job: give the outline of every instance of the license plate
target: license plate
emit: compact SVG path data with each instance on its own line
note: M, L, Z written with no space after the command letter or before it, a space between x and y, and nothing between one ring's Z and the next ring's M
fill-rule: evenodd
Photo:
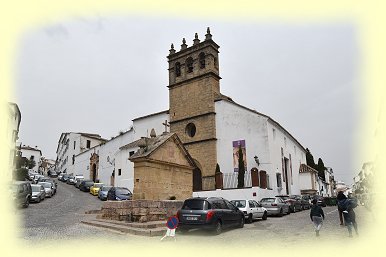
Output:
M198 220L198 217L193 217L189 216L191 217L186 217L186 220Z

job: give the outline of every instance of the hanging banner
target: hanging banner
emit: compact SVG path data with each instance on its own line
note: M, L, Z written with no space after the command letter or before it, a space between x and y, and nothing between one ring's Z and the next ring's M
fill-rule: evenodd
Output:
M245 140L240 140L236 141L233 141L233 158L234 172L238 172L239 158L239 151L240 145L243 155L243 159L244 163L245 171L247 171L246 150L246 147Z

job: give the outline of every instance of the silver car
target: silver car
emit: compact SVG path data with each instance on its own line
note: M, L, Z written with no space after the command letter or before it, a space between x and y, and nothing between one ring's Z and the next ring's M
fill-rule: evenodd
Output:
M230 202L234 205L245 214L245 219L248 223L252 223L253 220L256 219L260 218L264 220L268 219L267 218L268 212L262 205L258 203L254 200L231 200Z
M52 184L49 182L39 182L38 185L42 185L44 188L46 195L46 197L52 197L54 193L53 192Z
M33 184L31 185L32 191L32 195L30 200L31 202L35 202L39 203L41 201L45 199L45 195L46 195L44 187L41 185Z
M290 213L290 209L289 204L288 204L279 197L274 197L270 198L265 198L261 199L260 203L267 211L269 216L270 215L274 215L283 216L284 214L288 214Z

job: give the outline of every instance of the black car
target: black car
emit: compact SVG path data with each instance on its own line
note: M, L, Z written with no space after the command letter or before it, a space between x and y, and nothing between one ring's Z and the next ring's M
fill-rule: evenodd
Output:
M32 190L31 185L29 182L25 181L16 181L12 183L11 187L13 198L17 205L26 208L28 207L32 197Z
M196 197L185 200L182 208L178 211L177 216L179 223L177 229L180 232L185 232L191 229L197 228L212 231L216 234L220 234L224 228L233 227L238 227L242 228L244 225L244 213L228 201L222 198L214 197Z
M317 204L320 206L324 207L328 206L326 204L326 202L323 196L317 195L315 195L313 199L316 199L317 200Z
M108 192L107 195L107 200L113 200L111 201L118 200L118 201L125 200L130 200L132 199L132 195L131 191L127 188L121 187L111 187Z
M94 185L94 182L91 180L84 180L80 183L79 188L80 190L86 192L90 192L90 187Z

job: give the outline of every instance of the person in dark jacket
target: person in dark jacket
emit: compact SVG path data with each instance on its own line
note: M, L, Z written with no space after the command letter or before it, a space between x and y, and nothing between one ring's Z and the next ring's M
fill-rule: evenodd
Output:
M343 210L339 207L339 203L338 205L338 210L340 222L341 227L342 226L344 226L343 214ZM346 197L343 192L344 191L339 191L337 197L337 198L338 203L340 200L346 199Z
M356 221L356 215L354 211L354 209L357 205L355 200L354 199L350 199L348 198L343 194L344 197L341 197L341 200L338 201L338 206L342 211L345 223L348 229L349 235L349 237L352 237L352 230L353 226L356 233L357 236L358 234L358 229Z
M315 232L317 237L319 236L319 232L322 226L324 218L325 218L323 210L321 206L318 206L317 201L317 199L313 199L312 201L313 205L311 208L310 215L310 217L313 223L315 228Z

